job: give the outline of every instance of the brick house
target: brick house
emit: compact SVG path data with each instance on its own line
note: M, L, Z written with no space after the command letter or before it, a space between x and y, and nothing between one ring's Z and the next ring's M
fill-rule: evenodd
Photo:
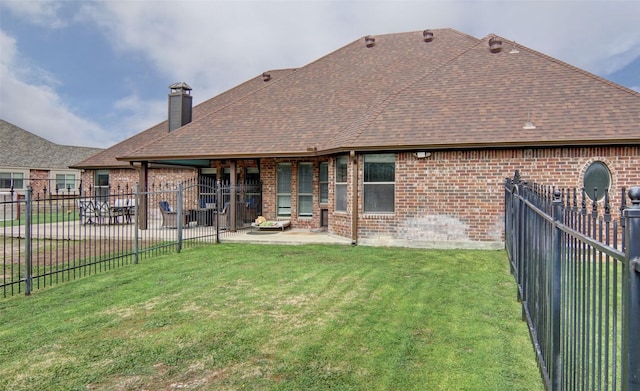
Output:
M363 37L301 68L268 72L193 108L192 116L169 131L166 121L78 165L85 169L110 169L113 173L144 184L157 175L191 176L228 174L232 181L256 175L262 182L262 214L268 219L287 219L297 228L326 228L330 233L350 238L354 243L424 247L503 248L503 182L517 170L528 179L564 187L601 186L613 189L640 184L640 94L553 58L494 35L478 39L448 28L415 32ZM182 115L190 100L190 86L175 84L169 97L170 116L172 99L181 101L176 111ZM598 200L602 196L592 192L589 196Z
M34 197L44 197L49 195L62 196L77 194L80 185L81 173L78 169L71 169L69 166L103 150L96 148L60 145L47 140L6 121L0 119L0 143L3 147L3 152L0 156L0 193L7 193L13 190L16 197L23 197L28 186L32 188Z

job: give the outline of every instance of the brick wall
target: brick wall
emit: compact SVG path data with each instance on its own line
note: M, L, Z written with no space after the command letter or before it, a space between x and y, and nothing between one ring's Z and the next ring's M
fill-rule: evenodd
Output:
M503 218L504 180L519 170L522 178L528 181L561 188L582 188L584 172L593 161L602 161L610 168L612 178L611 191L612 210L617 213L620 205L620 187L640 186L639 147L563 148L466 151L435 151L428 158L418 159L411 152L396 153L395 214L363 214L363 155L357 155L358 193L358 244L403 245L418 247L438 247L503 248ZM278 163L290 163L292 171L292 226L296 228L320 228L320 209L329 209L329 233L349 238L352 236L353 186L352 180L356 166L349 158L347 188L347 212L335 212L335 158L280 159L276 158L264 158L259 161L261 179L263 183L263 217L276 221L276 176ZM313 217L297 217L297 167L300 162L314 162ZM196 169L151 169L149 175L149 184L175 184L198 175ZM131 169L110 171L111 189L134 184L138 181L138 171ZM319 163L323 161L329 161L329 203L319 205ZM240 168L256 166L256 160L237 161L241 178L244 171ZM83 173L83 183L93 184L93 170ZM218 161L212 167L218 168L218 173L228 165Z
M53 191L55 191L55 182L49 181L50 177L50 172L47 170L34 170L30 170L29 177L29 184L32 189L32 194L34 198L45 197L46 195L51 193L53 186ZM45 188L47 189L45 194Z
M329 204L321 204L318 202L319 198L319 163L328 160L325 158L288 159L268 158L260 160L260 175L263 185L263 195L262 193L263 204L262 215L269 220L279 220L290 219L293 227L299 228L318 229L321 225L320 209L328 209ZM297 177L298 164L303 162L306 163L313 163L313 204L312 217L298 216L298 184ZM291 217L277 217L277 168L279 163L287 163L291 164L292 179L291 180ZM331 196L332 189L330 185L329 190ZM330 169L330 183L331 181L331 166Z
M590 163L597 160L604 162L610 168L612 179L612 207L616 212L620 205L619 188L640 185L640 171L638 167L639 147L611 147L607 148L567 148L471 151L451 151L435 152L428 158L418 159L411 153L398 153L396 159L396 213L391 215L365 215L359 206L359 242L366 244L389 244L434 247L501 247L503 239L503 185L505 177L511 177L517 169L525 180L562 188L583 187L583 175ZM359 187L362 188L362 168L359 169ZM362 206L362 193L358 202Z

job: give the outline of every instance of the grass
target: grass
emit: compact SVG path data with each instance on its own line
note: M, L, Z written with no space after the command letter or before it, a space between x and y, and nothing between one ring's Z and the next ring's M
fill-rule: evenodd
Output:
M222 244L195 248L38 291L30 297L15 297L0 301L0 389L23 390L136 390L140 389L261 390L543 390L525 323L520 320L520 309L504 251L448 251L335 246L294 246Z
M41 224L60 223L76 221L80 218L78 212L73 212L70 211L66 212L37 213L31 215L31 224ZM26 224L27 220L24 213L21 213L16 220L0 220L0 227L4 227L21 226Z

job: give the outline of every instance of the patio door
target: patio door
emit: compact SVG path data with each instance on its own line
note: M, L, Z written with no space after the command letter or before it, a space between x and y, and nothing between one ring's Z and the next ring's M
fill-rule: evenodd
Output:
M278 163L277 170L277 216L287 217L291 217L291 163Z

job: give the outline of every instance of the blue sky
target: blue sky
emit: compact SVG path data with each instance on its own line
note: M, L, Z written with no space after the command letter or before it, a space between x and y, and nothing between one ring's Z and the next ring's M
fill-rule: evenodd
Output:
M190 84L196 104L270 69L301 67L363 36L449 27L479 38L494 33L640 92L640 1L319 1L278 1L130 0L90 1L0 0L0 118L56 143L106 148L164 120L166 115L168 86L180 80Z

